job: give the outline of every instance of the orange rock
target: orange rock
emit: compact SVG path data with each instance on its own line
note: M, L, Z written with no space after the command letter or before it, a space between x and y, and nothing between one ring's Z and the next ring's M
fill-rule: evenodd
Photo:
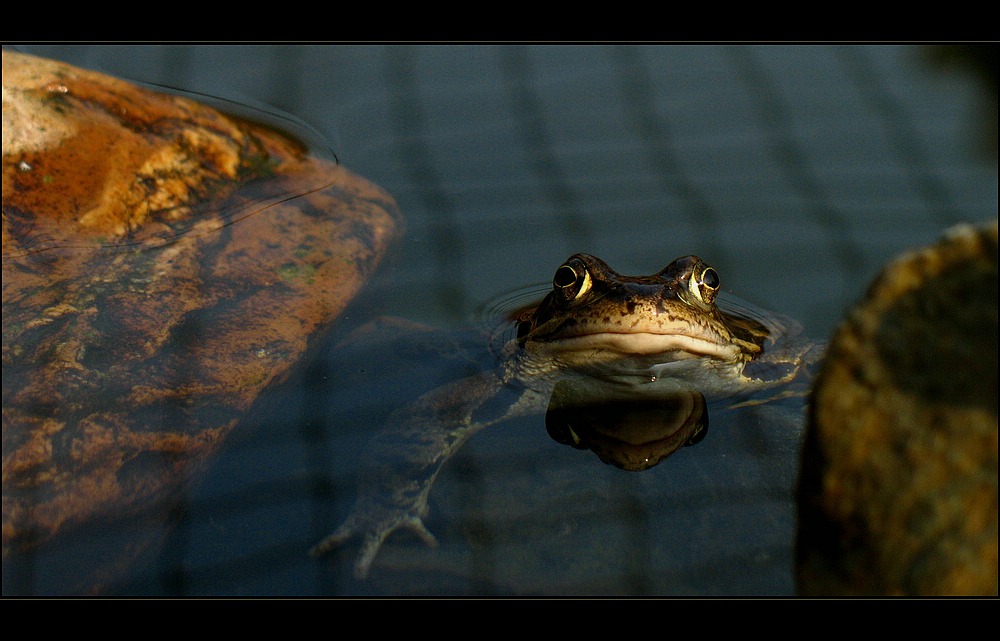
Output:
M864 301L847 316L830 344L813 392L799 487L798 581L800 593L812 595L997 595L998 585L997 287L997 222L981 227L962 226L952 231L938 244L896 259L871 285Z
M182 97L149 91L110 77L49 60L3 51L3 556L39 545L68 525L137 509L176 491L222 442L263 389L279 381L356 294L402 226L396 204L383 190L332 162L312 156L301 142L267 127L232 118Z

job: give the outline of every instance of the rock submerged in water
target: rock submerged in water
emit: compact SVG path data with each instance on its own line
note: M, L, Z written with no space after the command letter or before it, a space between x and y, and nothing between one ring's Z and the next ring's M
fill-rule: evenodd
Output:
M806 595L997 595L998 586L998 479L997 384L998 271L997 222L978 227L964 225L951 230L937 245L899 257L873 282L864 300L846 317L831 342L812 394L798 493L799 525L796 555L799 593Z
M361 288L402 226L396 203L385 191L334 163L314 156L300 142L271 128L230 117L183 97L150 91L114 78L61 63L4 50L3 57L3 556L28 552L69 526L136 511L177 491L216 450L264 388L280 381Z

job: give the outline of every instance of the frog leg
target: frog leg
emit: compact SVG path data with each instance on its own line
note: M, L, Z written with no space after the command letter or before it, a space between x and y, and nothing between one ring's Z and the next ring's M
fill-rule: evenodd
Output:
M436 539L423 523L428 510L427 501L430 490L442 466L465 441L481 429L528 411L532 404L525 390L504 384L502 371L492 371L478 374L433 390L391 415L385 428L374 437L363 454L358 499L344 523L311 550L312 556L321 556L357 536L362 536L361 550L354 569L356 578L365 578L378 551L388 536L397 529L408 529L414 532L428 545L436 545Z

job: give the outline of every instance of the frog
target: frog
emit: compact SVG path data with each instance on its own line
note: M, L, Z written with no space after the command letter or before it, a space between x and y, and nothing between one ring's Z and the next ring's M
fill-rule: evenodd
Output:
M397 530L409 530L429 546L437 546L436 538L426 525L429 493L442 467L475 433L519 416L544 413L553 404L571 398L582 405L654 402L666 398L684 398L692 394L735 405L761 403L791 392L793 381L808 378L822 355L823 345L805 337L802 326L791 318L754 307L722 291L719 272L698 256L686 254L649 276L623 276L598 257L577 252L556 268L547 295L539 302L512 313L511 324L498 350L496 366L438 387L391 413L384 427L373 436L364 453L356 503L342 524L309 551L317 559L359 537L362 542L353 568L355 577L365 580L384 541ZM560 439L578 445L579 437L562 427ZM685 439L694 444L702 435L699 427ZM645 469L643 464L622 469Z

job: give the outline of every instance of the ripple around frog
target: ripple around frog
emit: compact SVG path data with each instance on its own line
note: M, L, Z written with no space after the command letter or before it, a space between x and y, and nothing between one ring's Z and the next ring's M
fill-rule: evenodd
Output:
M523 312L536 306L552 288L550 282L538 282L499 294L481 305L475 312L473 318L475 325L488 335L490 352L499 359L504 346L515 337L518 318Z

